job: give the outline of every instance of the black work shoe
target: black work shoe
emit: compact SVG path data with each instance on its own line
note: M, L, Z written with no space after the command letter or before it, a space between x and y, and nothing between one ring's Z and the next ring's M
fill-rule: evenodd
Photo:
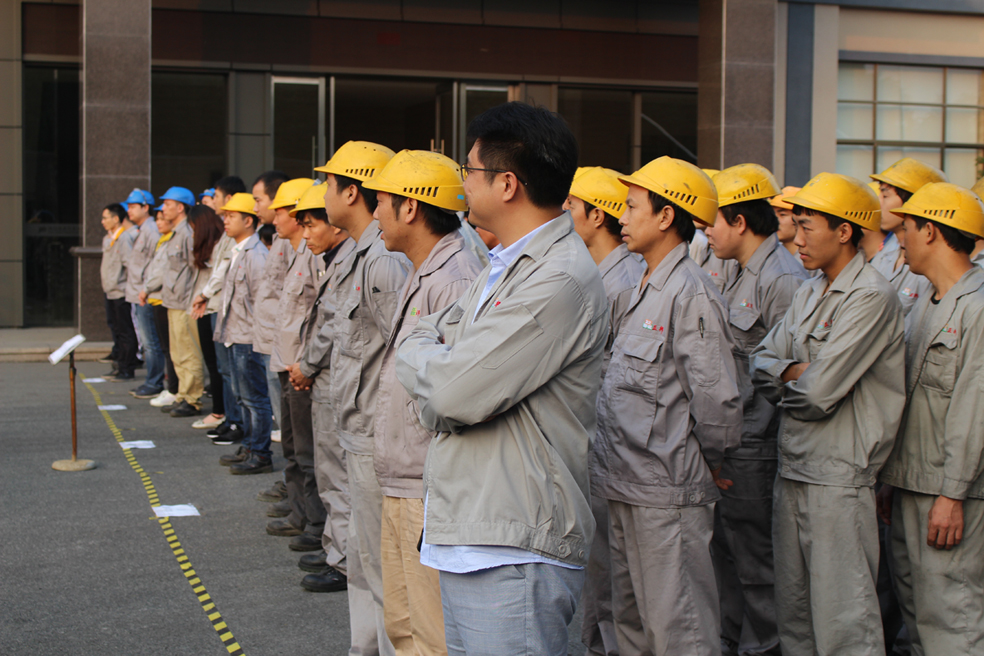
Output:
M231 424L234 428L223 433L211 439L213 445L229 445L241 442L244 438L244 432L234 424Z
M201 414L201 410L193 406L186 401L183 400L175 405L169 413L171 417L177 417L175 418L197 416Z
M286 500L281 500L270 505L265 513L269 517L286 517L290 514L291 510L289 502Z
M115 375L108 379L111 382L126 382L133 381L135 377L134 373L130 372L128 373L120 371Z
M268 456L262 456L251 452L248 458L238 463L234 463L229 466L230 473L234 475L243 475L269 473L273 471L272 459Z
M347 590L347 577L343 574L332 567L326 566L322 572L318 573L309 574L304 577L301 582L301 586L306 590L313 592L333 592Z
M322 549L322 543L321 534L315 535L306 531L300 535L295 537L290 540L288 545L290 550L299 552L316 551Z
M318 552L306 554L300 557L298 563L298 567L304 571L316 573L321 573L327 567L326 560L326 552L322 550Z
M295 527L286 519L273 519L266 525L266 532L271 535L285 537L300 536L304 531Z
M287 495L285 483L282 480L278 480L272 487L267 490L261 491L257 496L257 500L267 502L274 503L286 499Z
M111 353L98 359L97 358L97 362L107 364L115 363L115 359L112 357L112 353Z
M223 433L228 431L233 424L232 424L226 419L217 426L207 430L206 435L210 438L220 437Z
M175 403L159 407L162 413L168 414L179 405L179 402L173 402Z
M229 466L243 462L248 458L250 451L245 447L240 445L234 453L224 455L220 457L219 462L221 466Z

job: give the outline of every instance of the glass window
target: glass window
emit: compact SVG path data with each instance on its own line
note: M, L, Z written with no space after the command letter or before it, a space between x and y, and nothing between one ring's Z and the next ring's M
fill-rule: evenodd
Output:
M981 166L984 147L984 76L980 70L952 68L889 65L842 62L839 67L837 148L837 171L864 179L872 173L883 170L902 157L913 157L945 171L952 182L969 186L982 175Z
M666 155L696 163L697 139L697 92L659 91L660 92L642 92L641 143L641 156L640 160L643 165L658 157Z
M558 95L558 112L567 122L578 141L580 166L601 166L620 171L629 171L631 166L632 122L632 92L619 90L560 88Z
M310 81L283 81L275 79L273 89L273 141L274 169L285 172L290 178L309 178L315 175L313 168L321 164L325 158L320 145L324 129L322 111L323 87L317 78Z
M403 149L429 150L436 135L439 118L437 114L436 98L443 89L438 82L397 79L374 79L337 77L335 91L335 148L351 140L367 140L384 145L397 152Z
M24 276L24 325L68 326L74 323L74 295L77 267L68 249L79 244L79 74L77 69L24 65L23 72L23 161L24 226L23 230Z
M184 186L198 194L226 174L227 138L227 84L225 74L209 74L166 72L152 72L151 121L151 148L152 192L157 196L171 186Z

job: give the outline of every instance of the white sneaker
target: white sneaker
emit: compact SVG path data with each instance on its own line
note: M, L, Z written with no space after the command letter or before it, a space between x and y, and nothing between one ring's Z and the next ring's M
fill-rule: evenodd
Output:
M156 397L150 400L150 405L158 408L173 404L176 400L176 397L167 390L164 390Z
M271 430L271 441L274 442L281 442L281 430L277 429L279 430Z
M197 429L202 429L215 428L225 421L225 416L217 416L214 414L210 414L207 416L198 420L192 424L192 428Z

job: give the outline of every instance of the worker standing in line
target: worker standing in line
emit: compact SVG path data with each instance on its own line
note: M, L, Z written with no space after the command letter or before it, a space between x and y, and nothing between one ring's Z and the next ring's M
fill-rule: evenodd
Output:
M717 193L709 176L688 162L661 156L630 176L619 178L628 186L627 209L621 220L623 238L629 250L645 257L646 269L620 325L616 327L612 357L599 399L598 474L592 478L592 489L608 500L614 620L620 654L687 654L717 656L720 652L719 600L710 551L715 504L728 482L719 477L725 451L739 444L741 433L741 402L727 305L708 276L690 259L688 248L695 231L694 221L714 225L718 206Z
M601 378L603 382L610 359L615 327L620 324L632 295L642 276L644 267L622 241L620 219L625 212L628 189L619 179L620 173L601 167L584 167L577 170L565 208L570 212L575 230L587 247L601 274L609 305L610 331L603 359ZM580 602L583 610L582 641L589 653L604 656L617 656L618 648L612 611L611 568L608 540L608 501L592 492L591 505L597 528L592 543ZM599 441L595 440L589 455L589 470L593 475L598 470L596 449Z
M774 177L766 168L756 164L741 164L721 171L713 179L718 192L719 207L716 222L706 230L711 248L719 259L737 262L736 272L722 291L729 308L743 407L742 444L726 452L721 476L735 484L722 492L716 507L712 550L721 601L722 627L721 631L722 651L726 656L736 656L740 653L779 654L779 641L775 616L772 534L772 497L777 468L778 414L774 405L752 386L749 370L749 355L775 325L783 318L802 282L807 278L806 269L778 240L779 223L770 200L780 191Z
M912 272L930 279L934 291L916 301L906 321L906 405L896 445L879 477L885 485L879 493L879 512L891 528L891 556L895 587L915 654L976 654L984 643L984 495L984 360L984 272L969 260L977 239L984 238L984 205L973 192L947 183L928 183L913 194L896 212L903 216L905 258Z
M904 403L903 315L895 289L857 251L863 229L879 229L879 201L865 183L839 174L821 173L786 201L795 206L799 254L807 270L820 269L824 274L800 286L787 313L751 354L751 375L756 388L770 403L782 405L779 433L779 473L774 494L773 525L776 611L781 648L784 656L843 653L882 655L885 649L875 581L878 567L878 539L873 486L894 442Z
M881 222L880 230L886 235L881 249L885 254L872 261L873 266L891 283L899 295L904 314L908 314L917 299L932 290L932 285L925 277L912 273L904 260L904 254L900 246L903 230L902 219L891 211L899 207L924 185L931 182L947 182L947 177L943 172L912 158L903 158L878 174L871 175L872 179L878 182L880 190Z

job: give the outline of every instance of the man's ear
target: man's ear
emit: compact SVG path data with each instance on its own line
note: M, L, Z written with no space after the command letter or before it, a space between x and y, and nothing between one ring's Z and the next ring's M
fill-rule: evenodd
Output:
M850 243L853 232L854 229L858 229L860 228L855 228L848 222L843 222L838 227L838 241L842 244Z
M519 188L521 184L515 174L510 171L500 175L503 182L502 193L502 198L504 202L508 202L518 198L519 192ZM497 181L501 178L497 175L496 180ZM497 182L492 183L497 185Z
M657 226L660 231L667 231L672 228L675 218L675 211L673 207L669 205L666 205L656 214Z
M589 224L594 228L599 229L603 228L606 220L605 212L600 207L593 207L587 216Z
M359 198L359 192L358 187L354 184L347 186L342 193L344 202L350 206L355 205Z
M416 199L407 197L401 205L397 212L397 219L402 221L408 225L412 224L415 219L419 218L419 201ZM406 208L404 217L400 220L399 212L403 211L403 208Z
M733 227L736 228L739 234L743 235L748 228L747 223L745 218L742 214L738 214L735 219L735 223Z

